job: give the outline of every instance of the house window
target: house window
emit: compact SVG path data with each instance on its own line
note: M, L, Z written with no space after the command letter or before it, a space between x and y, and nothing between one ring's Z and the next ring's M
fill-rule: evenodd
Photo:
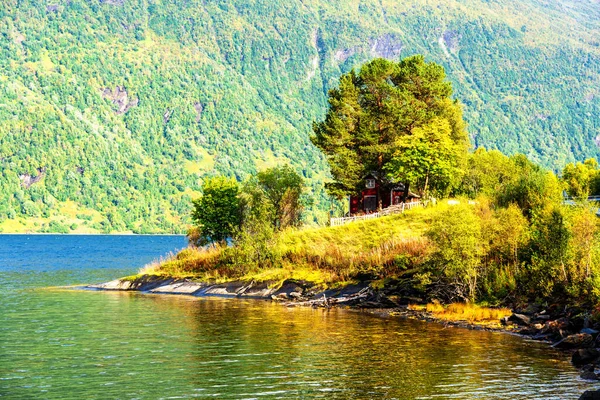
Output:
M364 196L364 201L363 203L364 207L364 211L375 211L377 208L377 196L371 195L367 196Z
M366 179L366 188L371 189L375 188L375 179Z

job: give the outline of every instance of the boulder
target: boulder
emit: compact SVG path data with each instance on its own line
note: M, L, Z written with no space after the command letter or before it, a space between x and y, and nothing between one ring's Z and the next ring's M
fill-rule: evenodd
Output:
M570 335L561 340L552 346L558 349L581 349L593 347L594 343L594 339L591 335L586 333Z
M597 375L592 371L582 371L580 375L581 378L587 380L597 380L599 379Z
M600 400L600 390L591 390L585 392L580 396L579 400Z
M595 338L597 337L600 332L594 329L590 328L584 328L579 332L582 333L586 333L591 335Z
M595 362L600 356L600 351L595 349L591 348L589 349L578 349L573 353L571 361L574 366L578 367Z
M546 321L544 331L546 332L559 333L562 331L567 330L569 326L569 321L568 319L563 317L552 321Z
M530 317L527 316L522 314L514 313L509 317L509 321L511 321L519 325L527 326L529 325L531 321Z

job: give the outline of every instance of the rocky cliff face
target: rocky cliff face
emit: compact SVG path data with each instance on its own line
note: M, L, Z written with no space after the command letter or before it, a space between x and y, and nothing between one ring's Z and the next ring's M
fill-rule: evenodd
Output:
M139 100L137 97L130 99L127 90L121 86L117 86L113 89L109 88L105 88L102 92L103 97L112 101L112 102L116 107L116 113L119 115L126 113L131 107L135 107L139 104Z

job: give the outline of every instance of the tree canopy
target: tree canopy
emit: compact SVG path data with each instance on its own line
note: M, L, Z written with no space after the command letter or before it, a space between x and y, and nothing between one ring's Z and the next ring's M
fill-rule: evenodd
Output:
M305 187L303 178L288 164L267 169L249 178L240 186L235 179L222 176L218 176L207 179L204 183L202 196L193 201L192 219L196 225L188 233L191 242L197 245L223 242L229 239L239 242L267 242L274 233L291 226L298 226L301 222L302 212L304 208L301 196Z
M193 205L192 218L199 230L197 244L203 245L212 242L214 243L223 242L233 237L240 224L241 220L239 193L238 183L234 179L221 176L206 179L203 185L203 192L202 196L193 201Z
M289 226L298 226L301 221L301 216L303 208L300 198L304 188L304 180L291 166L287 165L278 166L262 171L257 174L257 180L258 186L262 189L267 201L271 205L273 212L272 222L275 229L283 229Z
M338 87L329 91L329 109L324 120L313 124L313 143L325 153L330 166L334 181L327 186L329 193L339 197L354 193L361 184L362 178L370 172L376 172L393 180L405 182L423 192L431 189L445 193L460 183L460 173L466 159L469 141L460 103L452 98L451 82L447 81L443 67L432 62L426 62L423 56L415 55L396 62L383 59L376 59L363 65L358 72L354 70L341 76Z
M600 170L598 167L598 162L593 158L591 158L582 163L570 163L565 166L562 172L562 179L566 187L566 190L568 195L577 199L587 199L588 196L600 194Z

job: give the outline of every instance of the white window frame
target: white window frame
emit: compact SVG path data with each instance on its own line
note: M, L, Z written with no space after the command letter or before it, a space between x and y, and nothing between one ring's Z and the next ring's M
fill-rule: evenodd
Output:
M366 188L370 189L374 189L376 187L376 183L375 179L366 179L366 185L365 183Z

